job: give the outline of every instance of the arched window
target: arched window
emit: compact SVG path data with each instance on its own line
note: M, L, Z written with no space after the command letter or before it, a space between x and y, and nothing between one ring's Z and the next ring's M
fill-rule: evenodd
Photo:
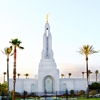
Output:
M31 84L31 92L35 92L34 89L35 88L34 84Z
M66 91L66 84L63 84L62 89L62 91Z

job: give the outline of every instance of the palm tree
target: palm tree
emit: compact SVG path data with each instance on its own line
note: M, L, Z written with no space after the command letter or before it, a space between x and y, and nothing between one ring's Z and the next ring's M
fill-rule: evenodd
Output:
M84 46L80 47L78 53L83 54L81 55L85 55L86 65L86 71L87 85L87 99L89 96L89 91L88 78L88 55L96 53L100 52L99 51L95 51L93 47L93 45L82 45Z
M19 45L22 43L20 40L16 39L10 39L12 40L8 42L11 43L14 48L14 62L13 75L13 93L12 100L15 100L15 89L16 77L16 58L17 50L17 46L19 49L23 49L25 48Z
M84 79L84 73L86 72L82 72L82 76Z
M64 74L61 74L61 78L65 77L64 76Z
M88 70L88 81L90 81L90 74L92 73L91 70Z
M3 72L4 78L4 84L5 82L5 78L6 72Z
M12 56L13 55L13 53L11 53L12 52L12 46L4 48L4 51L1 51L3 54L6 55L7 58L7 85L8 85L7 92L8 92L8 99L9 99L9 56ZM6 76L4 75L4 77ZM5 78L4 78L5 79ZM4 80L5 81L5 80Z
M19 79L20 73L17 74L17 75Z
M68 73L69 77L69 79L72 74L70 73Z
M98 70L95 71L96 77L96 83L97 81L97 76L99 72Z
M27 76L25 77L28 78L29 74L27 73L23 75Z

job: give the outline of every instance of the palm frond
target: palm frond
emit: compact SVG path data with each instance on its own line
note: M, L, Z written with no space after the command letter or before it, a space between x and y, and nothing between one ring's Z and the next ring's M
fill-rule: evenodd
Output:
M83 48L81 47L79 47L79 51L77 51L78 53L83 55L84 53Z
M5 49L4 47L4 52L6 56L8 54L7 50L7 46Z
M10 41L8 42L12 44L12 41Z
M22 74L19 73L16 75L20 76Z
M67 73L71 76L73 74L69 73Z
M12 49L12 46L9 47Z
M10 53L11 53L12 49L13 48L7 48L7 52Z
M4 53L2 50L1 52L6 55L9 56L12 51L12 46L8 47L5 47L4 49Z
M77 51L78 53L83 55L83 52L81 51Z
M10 56L11 56L15 53L11 53Z
M100 72L97 70L96 69L95 74L98 74Z
M24 47L20 46L20 43L23 43L17 38L13 39L10 39L12 40L8 43L11 43L13 47L14 46L15 46L19 48L20 49L24 49Z
M6 75L6 72L3 72L4 75Z
M4 55L5 53L4 52L0 50Z
M18 42L19 44L22 43L20 40Z
M92 70L88 70L88 74L94 73L90 71Z
M25 47L19 46L18 47L19 49L23 50L24 48Z
M12 40L8 42L12 44L12 45L16 45L18 43L18 39L17 38L15 39L10 39Z
M87 45L89 44L85 45L84 44L81 48L80 46L78 53L79 53L83 55L83 54L87 56L90 54L96 53L100 52L95 50L94 49L93 45Z
M23 75L28 76L30 75L27 73Z
M82 72L83 75L85 72Z

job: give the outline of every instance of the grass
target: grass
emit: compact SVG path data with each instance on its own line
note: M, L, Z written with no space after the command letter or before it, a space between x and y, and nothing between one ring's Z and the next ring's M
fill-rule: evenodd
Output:
M90 99L83 98L79 98L76 100L100 100L100 98L88 98Z
M71 98L67 100L100 100L100 98L88 98L90 99L82 98L74 99ZM34 99L36 98L32 99L33 100L41 100L39 99ZM19 99L15 98L17 99L14 100L21 100ZM27 100L28 100L28 99L27 98ZM59 100L59 99L58 98L58 100Z

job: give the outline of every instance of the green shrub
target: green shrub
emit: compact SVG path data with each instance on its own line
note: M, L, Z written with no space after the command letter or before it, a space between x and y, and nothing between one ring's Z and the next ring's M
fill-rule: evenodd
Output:
M22 95L18 92L15 92L15 96L20 96ZM13 93L13 90L10 91L11 97Z
M74 90L70 90L70 94L73 95L74 95Z
M15 92L15 96L21 96L21 94L19 92Z
M28 95L31 96L35 96L35 94L36 93L32 92Z
M100 88L100 83L96 82L94 82L90 85L90 89L95 90Z
M27 95L27 91L24 90L23 95L27 96L25 95Z

